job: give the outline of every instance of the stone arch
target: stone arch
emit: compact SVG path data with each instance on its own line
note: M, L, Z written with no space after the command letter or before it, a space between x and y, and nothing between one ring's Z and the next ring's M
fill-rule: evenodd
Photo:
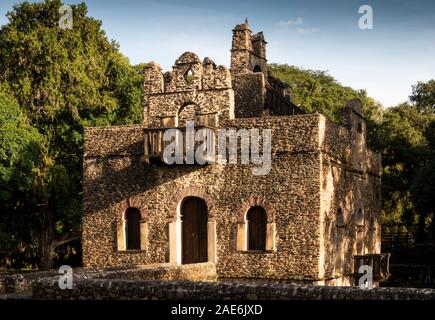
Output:
M274 223L275 221L275 213L272 206L271 205L266 199L260 196L256 197L252 196L241 204L240 208L237 214L237 222L240 223L245 223L246 221L246 215L250 208L253 207L257 206L262 207L265 209L267 217L267 222L270 223Z
M339 227L345 227L345 220L342 208L340 207L339 207L336 212L336 226Z
M185 198L190 197L196 197L204 199L207 205L208 213L208 218L209 222L214 222L216 218L216 207L215 202L212 197L210 197L205 188L196 186L188 186L183 189L176 192L172 200L168 209L170 222L175 222L179 219L180 211L179 213L180 205Z
M255 73L260 73L264 71L262 69L261 66L257 65L255 65L253 69L254 74Z
M207 220L207 250L208 262L215 263L217 258L216 253L216 206L214 200L208 193L205 188L197 186L192 186L190 185L176 192L168 207L169 229L169 263L180 264L182 263L182 233L181 208L184 199L194 197L204 200L207 207L207 211L208 215Z
M363 227L365 226L365 222L364 211L362 207L360 207L357 212L355 218L355 223L357 227Z
M338 207L336 213L335 239L335 244L334 253L335 257L334 266L334 275L341 275L343 272L345 261L345 253L347 248L346 239L346 228L343 210L341 207Z
M129 249L127 245L126 219L125 214L130 209L137 209L140 215L139 228L139 237L140 242L139 249L142 250L147 250L148 238L148 221L149 215L145 206L144 202L138 197L130 197L121 202L117 211L116 226L116 236L117 250L120 251L128 250Z
M121 221L124 217L126 211L130 208L136 208L139 210L141 217L141 221L146 222L148 222L149 216L148 210L147 209L143 201L137 197L130 197L121 202L120 207L117 211L117 221Z
M276 236L275 213L272 206L265 198L258 196L252 196L241 204L239 211L237 213L237 227L236 250L239 251L244 251L249 250L248 245L248 225L247 214L251 208L255 207L259 207L263 208L266 214L267 223L266 226L266 240L265 247L266 251L274 251L276 248Z
M362 255L364 254L366 249L365 244L365 236L366 226L364 210L362 206L361 205L355 215L356 243L356 254L358 255Z

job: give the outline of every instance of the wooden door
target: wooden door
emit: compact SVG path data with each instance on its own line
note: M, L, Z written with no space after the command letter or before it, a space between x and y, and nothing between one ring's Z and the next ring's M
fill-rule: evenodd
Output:
M206 203L203 199L196 197L189 197L183 202L181 211L182 219L182 263L184 264L206 262L208 261L207 250L207 224L208 216Z
M248 250L259 250L264 251L266 246L266 231L267 219L265 210L259 206L255 206L250 209L247 214L248 226Z

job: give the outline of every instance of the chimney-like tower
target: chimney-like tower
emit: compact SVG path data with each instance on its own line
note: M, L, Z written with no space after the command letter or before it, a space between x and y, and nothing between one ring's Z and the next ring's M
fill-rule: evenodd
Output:
M245 23L237 25L233 30L232 46L231 53L231 71L232 75L250 72L261 72L265 75L265 79L267 79L266 42L262 32L253 35L250 29L247 20Z

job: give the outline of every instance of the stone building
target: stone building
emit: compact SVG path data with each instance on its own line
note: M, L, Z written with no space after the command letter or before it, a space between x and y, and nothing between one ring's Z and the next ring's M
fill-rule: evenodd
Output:
M342 108L342 122L339 126L320 113L306 114L291 102L291 87L268 74L266 55L266 43L262 33L252 34L247 22L234 27L231 54L231 67L217 66L209 57L201 61L195 53L186 52L177 59L171 71L164 73L156 62L147 63L144 73L145 102L143 125L86 128L83 177L83 260L86 267L97 267L164 263L183 264L206 262L215 264L217 275L222 278L297 280L319 284L348 284L354 272L354 256L366 258L380 253L381 167L380 155L369 150L366 145L366 124L361 103L355 99ZM271 168L267 175L254 175L252 169L258 165L252 163L224 164L166 164L162 159L165 145L162 137L167 128L183 128L189 119L198 127L271 130Z

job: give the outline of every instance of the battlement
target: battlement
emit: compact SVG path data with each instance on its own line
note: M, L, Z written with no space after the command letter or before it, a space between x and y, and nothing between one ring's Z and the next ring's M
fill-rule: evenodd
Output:
M150 62L146 67L144 71L145 80L144 83L145 95L188 91L197 90L210 90L231 88L231 75L228 69L223 66L217 66L210 58L206 57L202 62L195 53L189 52L185 52L176 60L172 70L163 74L160 66L154 62Z

